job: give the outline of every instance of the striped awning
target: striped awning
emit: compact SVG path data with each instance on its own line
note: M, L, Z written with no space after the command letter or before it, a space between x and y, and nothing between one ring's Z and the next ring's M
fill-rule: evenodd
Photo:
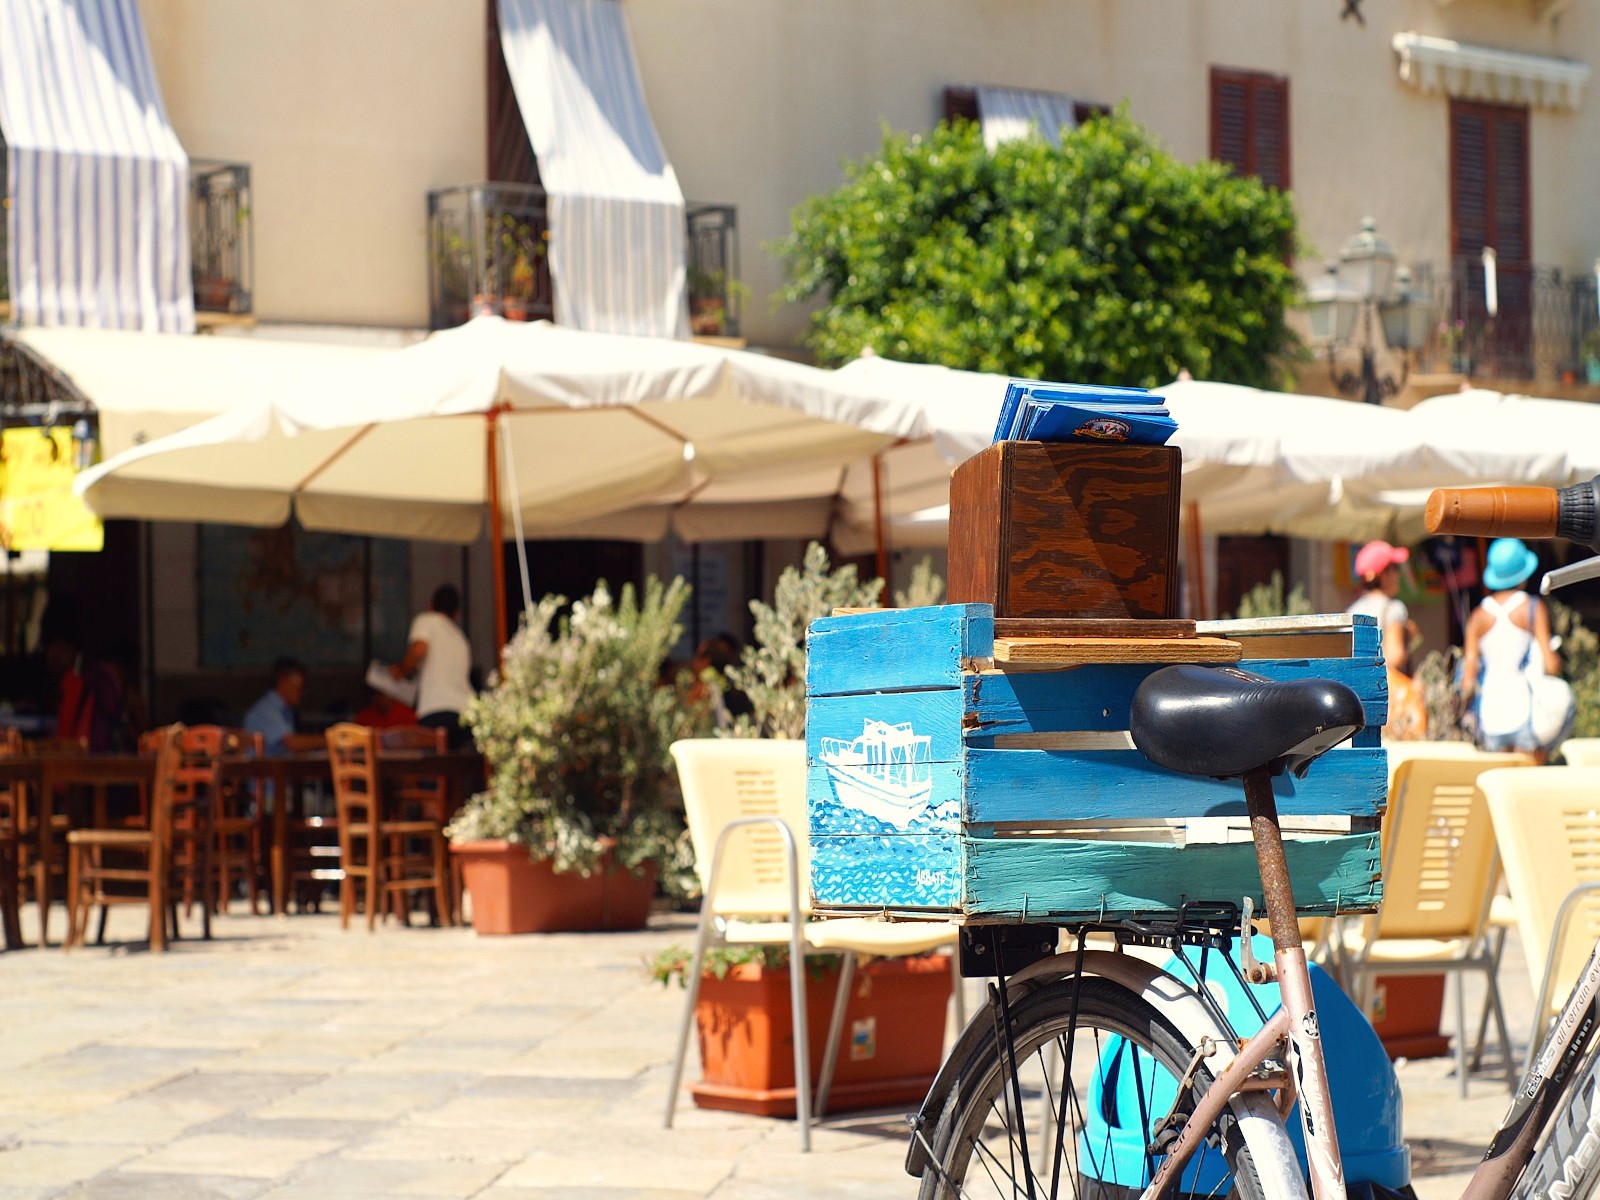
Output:
M1073 130L1077 124L1074 102L1068 96L1054 92L981 86L976 92L980 124L986 145L991 152L1002 142L1030 136L1041 136L1053 146L1059 146L1061 129Z
M6 142L7 262L14 319L22 323L192 333L194 318L187 221L188 159L168 120L135 0L6 0L0 7L0 126Z
M498 0L501 41L511 80L548 197L550 260L558 322L586 331L671 337L687 335L685 199L650 118L619 0Z

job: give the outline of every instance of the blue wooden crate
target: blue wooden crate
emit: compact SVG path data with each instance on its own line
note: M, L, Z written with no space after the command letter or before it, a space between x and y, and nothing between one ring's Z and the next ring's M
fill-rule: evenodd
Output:
M1190 900L1263 901L1241 784L1184 776L1156 767L1133 747L1125 732L1133 691L1158 665L1099 664L1052 670L996 669L992 607L972 604L867 612L814 621L808 639L808 789L813 900L820 912L886 911L975 922L1107 920L1159 916ZM1372 911L1381 897L1378 824L1387 794L1386 760L1377 736L1387 714L1387 689L1378 630L1370 617L1331 616L1204 623L1199 632L1240 640L1244 668L1273 678L1334 677L1353 687L1366 705L1369 728L1316 762L1304 780L1283 776L1274 783L1299 912L1306 915Z

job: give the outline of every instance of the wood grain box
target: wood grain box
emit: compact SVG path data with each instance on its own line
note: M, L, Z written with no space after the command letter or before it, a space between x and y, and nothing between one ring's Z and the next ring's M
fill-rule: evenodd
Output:
M1172 446L1100 445L1004 441L995 444L958 466L951 479L948 597L955 602L989 603L998 617L1088 617L1152 619L1177 616L1177 552L1181 451Z
M1111 920L1167 914L1188 900L1263 900L1240 784L1182 776L1157 767L1132 747L1125 733L1133 692L1159 664L1102 663L1061 670L1009 670L995 660L995 618L989 605L959 604L823 618L812 623L808 644L808 786L812 890L817 910L834 913L885 911L967 922ZM1246 668L1272 678L1333 677L1352 685L1366 705L1368 728L1315 763L1306 778L1275 780L1299 911L1307 915L1374 910L1380 897L1378 820L1387 797L1386 759L1378 740L1388 702L1377 627L1370 618L1340 616L1201 623L1199 634L1239 641Z

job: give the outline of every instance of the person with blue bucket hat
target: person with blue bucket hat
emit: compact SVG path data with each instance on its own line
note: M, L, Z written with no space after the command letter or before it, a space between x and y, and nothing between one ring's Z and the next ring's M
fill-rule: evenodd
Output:
M1564 732L1550 726L1570 724L1570 703L1565 718L1540 708L1539 678L1559 676L1560 660L1552 644L1549 610L1522 588L1538 572L1538 557L1518 538L1498 538L1489 547L1482 581L1487 594L1467 622L1462 671L1464 699L1476 701L1478 744L1487 751L1524 751L1540 757Z

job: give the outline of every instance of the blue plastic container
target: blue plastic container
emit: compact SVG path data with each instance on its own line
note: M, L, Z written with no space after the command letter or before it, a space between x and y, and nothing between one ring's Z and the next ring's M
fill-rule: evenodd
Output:
M1397 1191L1410 1183L1410 1159L1402 1137L1402 1095L1392 1065L1370 1023L1327 973L1312 964L1312 988L1331 1077L1330 1087L1348 1187L1371 1184ZM1125 1122L1142 1111L1134 1079L1151 1080L1155 1064L1120 1038L1108 1042L1091 1085L1085 1129L1080 1134L1080 1162L1086 1175L1102 1167L1106 1183L1143 1180L1147 1131ZM1218 950L1209 952L1205 976L1206 986L1223 1008L1238 1035L1248 1039L1264 1024L1244 992L1247 986L1269 1018L1281 1006L1277 985L1243 985ZM1216 1155L1203 1155L1186 1168L1180 1191L1210 1196L1222 1184L1225 1167ZM1144 1110L1164 1114L1171 1109L1177 1082L1162 1070L1153 1096L1147 1097ZM1289 1119L1289 1133L1304 1171L1307 1162L1298 1106ZM1269 938L1257 935L1252 946L1258 959L1270 961L1274 952ZM1173 957L1165 968L1181 981L1194 982L1185 963ZM1188 959L1199 968L1201 952L1191 947Z

